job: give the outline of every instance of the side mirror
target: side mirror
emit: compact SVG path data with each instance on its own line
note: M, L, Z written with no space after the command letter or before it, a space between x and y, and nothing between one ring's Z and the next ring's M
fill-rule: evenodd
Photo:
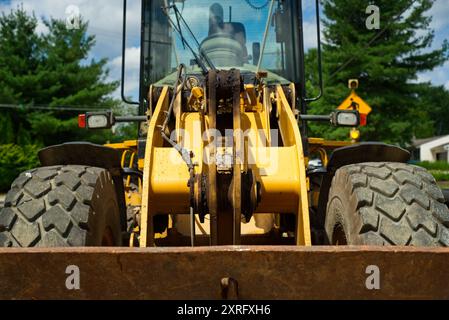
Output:
M253 65L258 65L259 59L260 61L261 48L261 44L258 42L254 42L252 45L252 55Z

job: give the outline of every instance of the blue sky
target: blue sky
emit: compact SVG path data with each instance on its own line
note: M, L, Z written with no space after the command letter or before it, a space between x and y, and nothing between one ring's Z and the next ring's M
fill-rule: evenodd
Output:
M26 11L33 12L39 17L53 17L66 20L66 8L70 5L75 5L79 7L81 15L90 22L89 32L96 36L97 42L90 58L99 59L104 57L109 58L110 80L120 80L121 52L122 4L122 0L0 0L0 11L5 12L22 4ZM138 86L140 15L140 0L128 0L128 27L127 60L126 89L130 95L136 95ZM437 0L429 14L434 18L431 26L435 31L435 40L432 48L440 47L444 39L449 39L449 0ZM315 27L314 0L303 0L305 9L305 43L307 49L316 45ZM449 61L444 66L420 75L418 81L430 81L435 84L444 85L449 89ZM39 27L39 32L46 32L45 28L42 23ZM266 0L252 0L256 4L262 3ZM114 95L118 97L118 90Z

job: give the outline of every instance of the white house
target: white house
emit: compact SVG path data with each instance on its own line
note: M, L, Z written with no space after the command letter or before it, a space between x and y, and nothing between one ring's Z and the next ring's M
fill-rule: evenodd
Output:
M449 149L449 135L442 136L423 139L418 139L413 142L413 145L415 149L413 153L416 160L425 161L444 161L449 162L449 155L448 157Z

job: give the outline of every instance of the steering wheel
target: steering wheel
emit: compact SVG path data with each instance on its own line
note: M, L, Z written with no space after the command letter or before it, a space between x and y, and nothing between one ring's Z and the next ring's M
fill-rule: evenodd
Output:
M254 0L245 0L248 5L255 10L261 10L267 7L270 2L270 0L266 0L266 2L265 3L261 5L257 5L251 2L252 1Z

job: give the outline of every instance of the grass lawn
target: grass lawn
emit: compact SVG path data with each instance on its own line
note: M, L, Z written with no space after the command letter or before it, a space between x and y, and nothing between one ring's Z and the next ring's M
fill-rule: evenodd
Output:
M445 189L449 189L449 181L438 181L437 184L441 187L439 188Z

